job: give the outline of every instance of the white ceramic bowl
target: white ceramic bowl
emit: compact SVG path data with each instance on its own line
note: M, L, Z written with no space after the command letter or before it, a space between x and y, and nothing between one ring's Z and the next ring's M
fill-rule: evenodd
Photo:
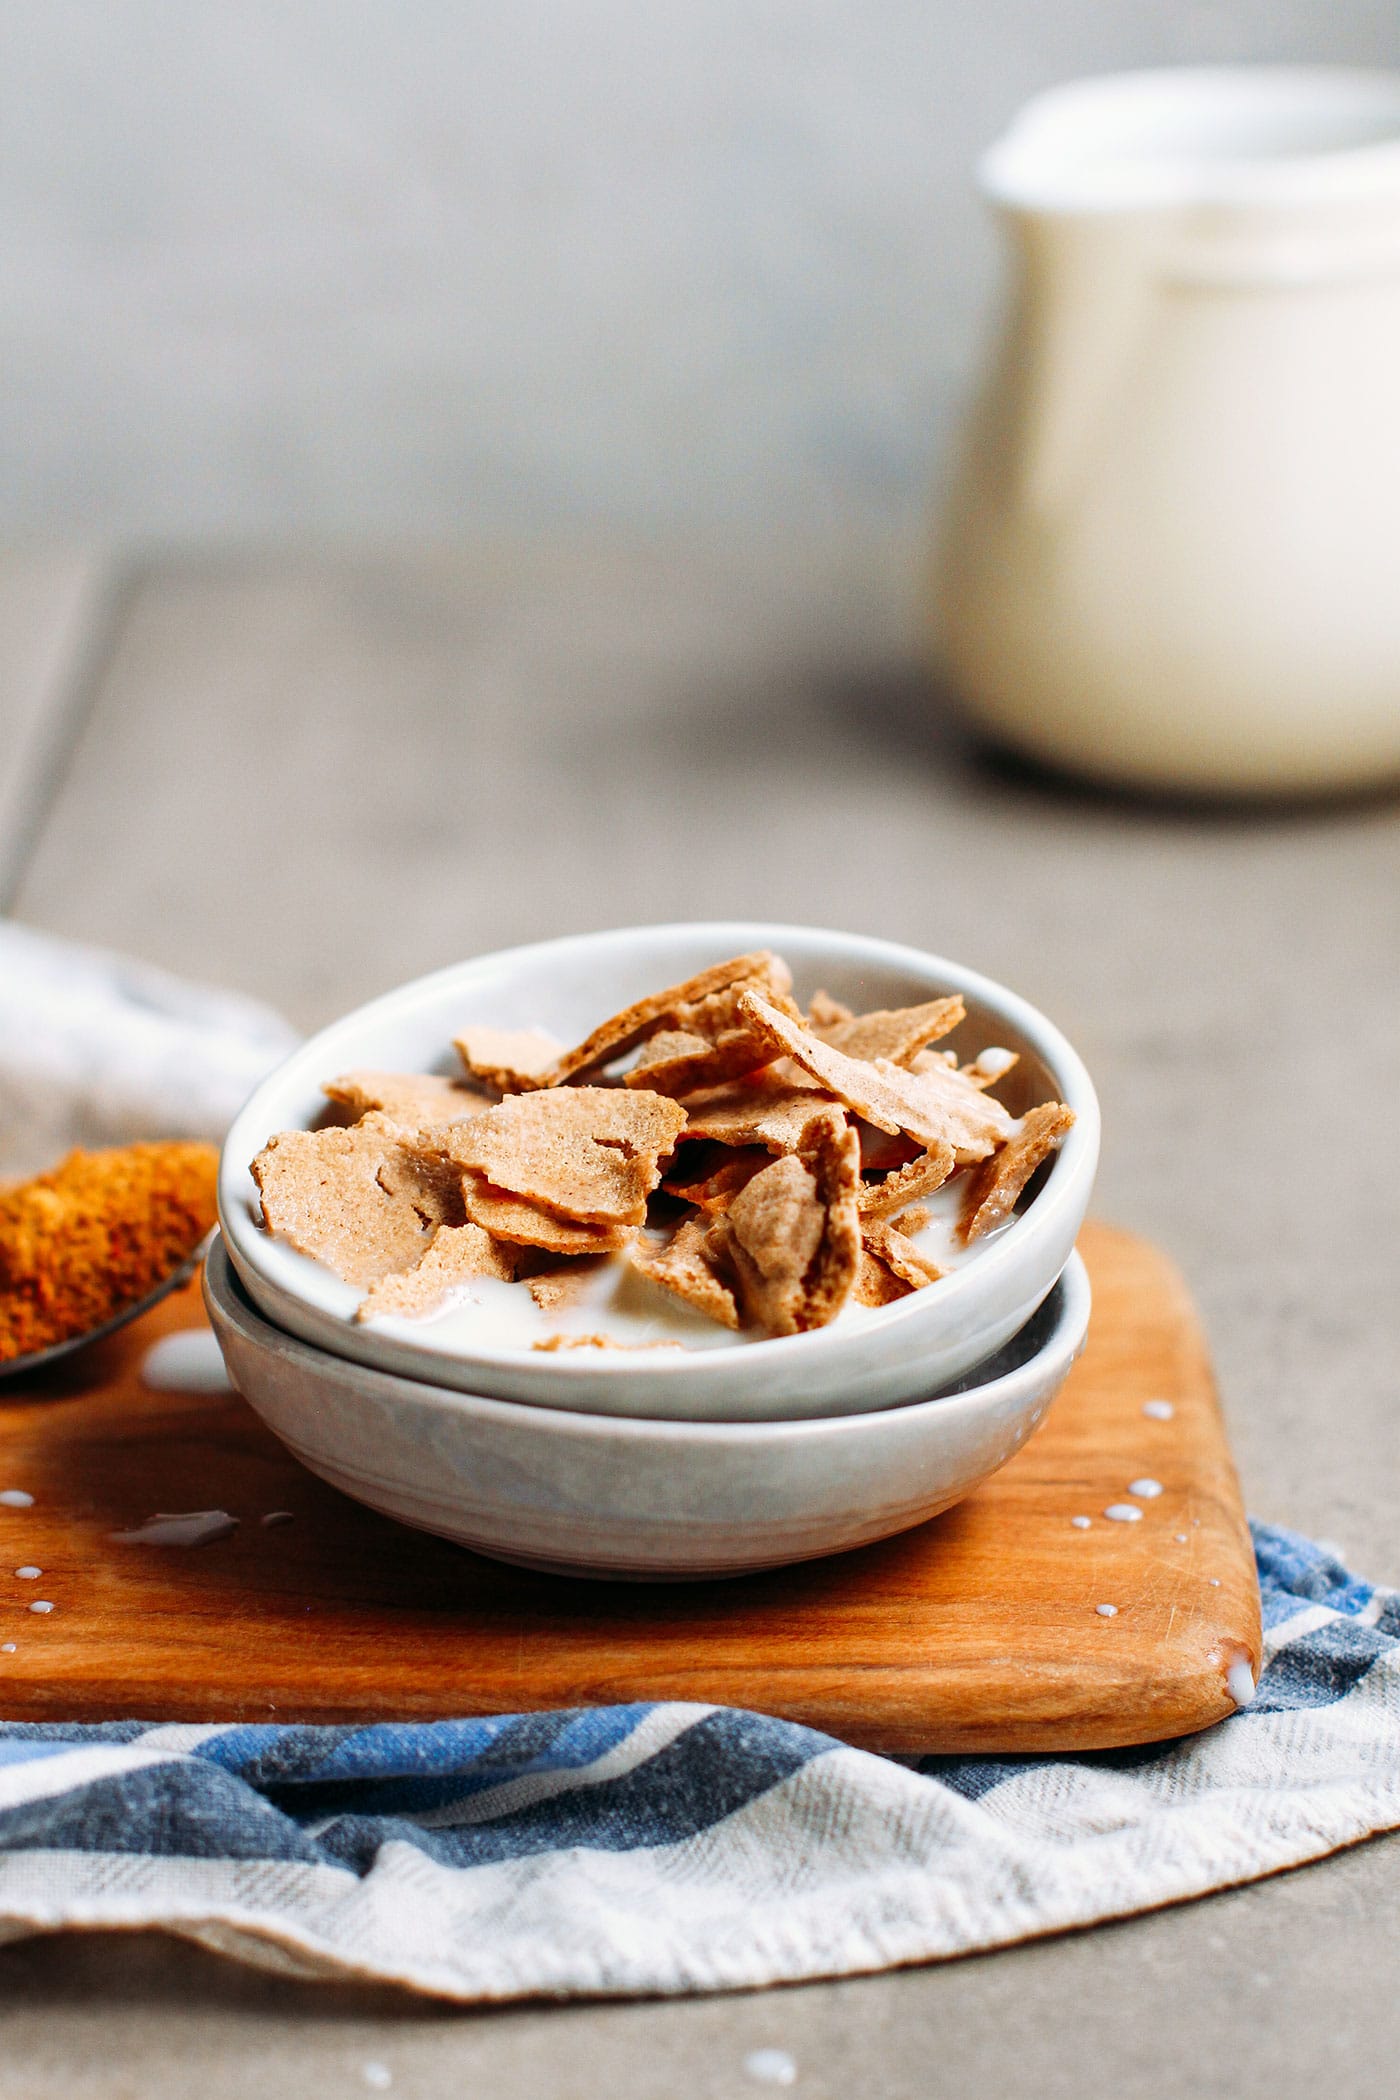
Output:
M205 1265L205 1300L233 1382L269 1427L310 1470L354 1498L406 1523L496 1557L549 1571L626 1579L690 1579L755 1571L854 1548L910 1528L958 1501L1014 1454L1039 1422L1084 1343L1091 1304L1087 1273L1075 1255L1033 1320L965 1390L890 1410L825 1419L750 1423L657 1422L526 1406L402 1378L339 1358L287 1335L262 1318L238 1284L220 1239Z
M254 1303L275 1325L336 1354L383 1370L524 1403L655 1419L764 1420L846 1413L899 1405L955 1381L1021 1329L1062 1271L1086 1212L1097 1162L1100 1117L1091 1081L1069 1043L1036 1009L989 979L920 951L850 934L740 922L639 928L563 939L481 957L400 988L320 1032L261 1083L228 1132L220 1173L219 1211L230 1258ZM248 1164L275 1131L314 1124L325 1110L322 1082L351 1067L453 1071L452 1038L466 1022L488 1020L504 1027L544 1026L566 1041L578 1040L611 1011L719 960L763 946L786 956L803 999L820 986L856 1007L897 1006L957 990L969 1009L956 1041L966 1054L997 1043L1022 1053L1001 1094L1014 1111L1056 1097L1074 1110L1077 1122L1018 1219L958 1270L863 1322L704 1351L540 1352L450 1346L431 1320L406 1334L352 1320L359 1292L263 1231Z

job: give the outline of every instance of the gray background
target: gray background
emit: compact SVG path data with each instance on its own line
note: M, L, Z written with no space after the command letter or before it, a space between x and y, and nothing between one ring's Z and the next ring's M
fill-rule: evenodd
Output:
M167 540L212 535L440 533L564 518L632 524L859 522L916 530L974 357L994 272L994 241L970 187L970 163L1029 92L1080 72L1171 61L1265 58L1400 64L1400 10L1389 0L780 0L237 0L47 0L0 13L0 532Z

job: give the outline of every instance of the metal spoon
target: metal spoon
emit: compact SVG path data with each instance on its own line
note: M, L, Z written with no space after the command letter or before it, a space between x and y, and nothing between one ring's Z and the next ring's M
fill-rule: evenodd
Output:
M150 1309L173 1291L189 1282L208 1251L217 1228L211 1228L190 1254L165 1278L139 1300L123 1308L103 1323L47 1347L0 1363L0 1381L42 1371L69 1355L109 1336Z

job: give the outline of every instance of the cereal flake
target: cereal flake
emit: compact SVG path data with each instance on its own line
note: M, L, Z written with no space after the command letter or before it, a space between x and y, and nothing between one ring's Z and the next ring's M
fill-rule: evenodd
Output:
M647 1197L659 1182L661 1155L669 1153L685 1124L685 1110L666 1096L649 1092L583 1086L510 1096L471 1122L434 1134L442 1155L458 1166L479 1171L495 1188L526 1197L571 1219L596 1224L641 1224Z
M811 1025L811 1032L824 1042L851 1057L868 1062L880 1057L902 1066L931 1043L952 1031L965 1017L965 1007L960 995L951 995L900 1010L878 1010Z
M427 1125L454 1123L478 1115L491 1105L488 1096L460 1082L430 1074L409 1074L358 1069L325 1083L322 1090L330 1099L350 1109L358 1118L377 1109L402 1126L415 1129Z
M912 1161L889 1174L881 1182L864 1184L858 1195L858 1206L863 1220L889 1217L909 1203L939 1189L954 1170L955 1155L951 1144L939 1143L931 1147Z
M750 1181L706 1239L712 1255L732 1265L746 1313L771 1333L791 1334L829 1323L850 1295L859 1268L860 1230L855 1198L859 1182L859 1144L855 1133L837 1113L827 1112L805 1157L785 1153Z
M984 1158L1012 1131L1011 1119L1001 1104L965 1082L956 1070L936 1067L915 1075L880 1057L868 1064L828 1045L783 1014L760 994L745 989L740 995L740 1007L760 1026L776 1053L784 1052L831 1093L866 1120L891 1133L904 1133L928 1147L950 1143L960 1164Z
M393 1273L376 1281L357 1309L356 1319L361 1322L381 1318L424 1319L443 1309L453 1294L480 1276L512 1281L515 1272L510 1250L500 1246L479 1226L470 1222L461 1225L441 1227L418 1263L410 1270Z
M273 1137L252 1163L252 1176L260 1192L265 1228L297 1250L320 1261L349 1283L366 1286L415 1264L439 1226L462 1218L451 1182L405 1149L402 1129L383 1114L374 1111L354 1126L285 1132Z
M1030 1111L1005 1146L976 1173L971 1182L960 1233L967 1244L1004 1223L1011 1215L1020 1196L1035 1170L1062 1142L1075 1120L1073 1112L1060 1103L1047 1103Z
M708 1226L693 1218L682 1224L668 1245L658 1251L639 1240L630 1245L627 1257L639 1274L725 1326L737 1329L740 1317L733 1290L726 1284L708 1250Z
M565 1047L557 1038L540 1029L510 1030L474 1024L463 1029L454 1044L467 1072L475 1079L505 1094L553 1084L552 1073Z

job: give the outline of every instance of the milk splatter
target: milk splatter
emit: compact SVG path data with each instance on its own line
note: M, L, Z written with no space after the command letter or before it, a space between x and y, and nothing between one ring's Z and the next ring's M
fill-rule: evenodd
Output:
M1143 1513L1141 1509L1132 1504L1114 1503L1106 1507L1103 1513L1106 1518L1118 1522L1132 1523L1141 1520Z
M159 1546L192 1547L205 1545L229 1537L240 1521L223 1510L207 1510L180 1514L158 1513L133 1530L112 1532L109 1536L116 1542Z
M30 1612L37 1614L50 1614L55 1608L54 1602L46 1600L35 1600L29 1604L28 1608Z
M0 1505L17 1508L28 1508L34 1505L34 1496L26 1491L12 1488L0 1491Z
M142 1360L140 1375L143 1383L152 1390L204 1393L229 1392L232 1388L217 1341L208 1329L197 1329L168 1335L153 1343Z
M1086 1515L1075 1515L1070 1520L1072 1527L1081 1530L1086 1530L1091 1527L1092 1519Z
M1118 1607L1110 1603L1100 1603L1095 1606L1096 1615L1108 1618L1117 1615Z
M1255 1695L1256 1687L1251 1666L1246 1659L1241 1658L1232 1663L1227 1673L1227 1689L1237 1708L1243 1708L1251 1702Z
M796 2061L786 2051L776 2048L761 2048L748 2053L744 2059L744 2069L749 2076L759 2082L786 2087L795 2084L797 2077Z
M1162 1483L1154 1478L1145 1476L1134 1480L1130 1483L1127 1492L1136 1497L1146 1500L1154 1499L1163 1493Z
M17 1578L28 1580L37 1579L42 1576L43 1570L39 1567L31 1564L27 1564L18 1567L13 1571Z
M282 1527L295 1521L294 1512L286 1510L275 1510L264 1514L260 1521L262 1526L269 1529Z
M1153 1398L1143 1403L1141 1411L1143 1415L1155 1420L1166 1421L1172 1419L1175 1411L1172 1403L1161 1398Z

